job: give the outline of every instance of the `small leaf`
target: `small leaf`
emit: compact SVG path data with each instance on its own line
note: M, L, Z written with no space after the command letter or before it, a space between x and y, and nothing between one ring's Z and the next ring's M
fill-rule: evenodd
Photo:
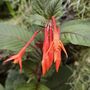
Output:
M35 77L36 71L36 67L37 69L36 65L37 67L36 63L33 63L33 62L29 60L25 60L24 62L23 60L23 68L26 74L31 78ZM34 77L31 77L32 76Z
M41 60L41 55L38 49L38 52L37 50L33 50L29 55L28 53L28 59L24 61L23 62L23 69L27 75L31 78L32 78L36 77L37 73L40 68L41 62L40 64Z
M69 21L67 22L62 24L61 27L61 38L64 43L70 43L78 45L89 46L90 46L90 19L86 19L84 20L77 20Z
M8 24L0 23L0 49L5 49L15 51L19 51L26 43L30 38L31 37L33 33L31 31L29 32L22 27L16 26L17 25L12 25Z

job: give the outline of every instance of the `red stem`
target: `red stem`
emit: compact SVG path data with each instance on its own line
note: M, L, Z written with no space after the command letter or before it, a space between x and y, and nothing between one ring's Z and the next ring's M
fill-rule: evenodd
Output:
M30 39L20 51L21 54L23 55L26 49L30 44L36 36L37 35L39 31L36 31Z

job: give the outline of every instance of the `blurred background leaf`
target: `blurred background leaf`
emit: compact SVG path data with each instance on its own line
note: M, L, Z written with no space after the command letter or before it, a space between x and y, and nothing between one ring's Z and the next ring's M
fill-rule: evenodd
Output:
M72 86L71 87L71 90L89 90L90 88L90 48L86 48L88 49L82 49L80 52L80 56L79 54L78 59L75 63L73 68L72 68L74 72L73 73L68 80L68 85Z
M61 38L63 42L67 43L71 43L77 45L90 46L90 19L86 19L82 20L76 20L68 21L62 24L61 27Z
M31 37L33 34L30 30L28 33L27 29L26 31L24 27L20 27L15 25L8 24L0 23L0 49L5 49L15 51L19 51L26 43Z
M5 90L3 86L0 84L0 90Z

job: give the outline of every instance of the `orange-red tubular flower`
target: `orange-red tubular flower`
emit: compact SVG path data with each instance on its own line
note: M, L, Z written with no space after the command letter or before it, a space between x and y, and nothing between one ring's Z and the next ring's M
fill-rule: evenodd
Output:
M5 64L7 62L13 60L13 63L16 63L14 64L18 63L20 67L20 72L22 72L22 58L26 50L26 49L30 44L38 33L38 32L37 30L26 44L19 52L18 54L12 56L4 61Z
M60 35L60 30L61 29L57 28L55 19L56 18L52 17L52 22L54 30L53 33L54 37L53 41L54 53L54 61L56 64L56 71L58 71L60 65L61 59L61 50L63 50L66 55L67 56L68 56L63 44L61 41L60 39L59 41Z
M49 46L51 46L53 39L53 35L52 26L50 22L49 27ZM54 53L54 49L52 47L51 49L48 53L50 61L50 63L49 68L50 68L53 62L54 56L53 51Z
M58 71L61 61L61 50L63 50L66 55L66 57L68 57L67 53L62 42L61 41L60 39L59 41L60 35L60 30L61 29L57 28L55 19L56 18L52 17L52 21L53 29L53 40L51 45L50 46L50 47L47 52L48 54L50 51L50 50L54 49L53 54L54 52L54 61L56 64L56 71Z
M42 74L44 75L49 68L49 62L50 64L49 59L48 53L46 56L46 53L49 47L49 26L46 26L44 30L44 39L43 48L43 52L42 65Z

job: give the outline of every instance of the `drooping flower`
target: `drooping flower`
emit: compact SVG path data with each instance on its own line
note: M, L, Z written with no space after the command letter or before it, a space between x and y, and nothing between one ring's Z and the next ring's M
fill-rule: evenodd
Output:
M44 38L43 47L43 51L42 64L42 74L44 75L49 68L49 58L48 53L46 56L46 53L49 47L49 37L48 39L49 31L49 26L47 25L44 30Z
M45 55L43 52L44 56L44 57L48 57L49 62L46 61L48 60L43 59L43 61L41 61L45 64L41 64L43 65L41 66L45 68L43 69L42 70L43 73L44 71L43 76L46 72L51 66L53 62L54 61L57 73L59 68L59 67L61 63L61 51L63 50L66 55L66 57L68 57L67 53L61 40L60 39L60 31L59 27L56 26L56 21L54 17L52 17L52 22L53 23L49 24L49 35L48 34L46 36L48 37L49 36L49 44L48 43L49 47L48 50L45 51ZM46 48L46 46L43 46L43 48ZM48 62L48 67L44 65L47 65Z
M55 18L53 16L52 18L52 22L50 21L46 26L44 30L44 39L43 46L41 42L36 42L36 46L39 48L41 48L43 53L42 61L41 65L42 63L42 74L45 75L45 74L50 68L53 62L55 63L56 70L57 72L61 63L61 51L63 50L66 55L67 56L68 56L63 44L61 40L60 39L60 31L59 27L57 27ZM38 33L38 32L37 30L26 44L19 52L18 54L12 56L4 61L5 64L7 62L13 60L14 65L15 64L19 64L20 68L20 72L22 72L22 58L26 50L26 49L30 44L36 36Z
M50 22L49 27L49 48L51 46L53 39L53 35L52 26ZM54 52L53 54L54 50L53 47L48 53L50 61L49 68L50 68L53 62L54 56Z
M66 57L68 57L67 53L62 42L59 38L60 38L60 29L56 26L56 22L54 17L52 17L53 31L53 41L51 47L54 48L54 61L56 64L56 71L58 71L60 65L61 59L61 50L63 50L66 55Z
M11 56L3 62L5 63L9 61L13 60L13 63L16 64L18 63L20 67L20 72L22 72L22 58L26 50L26 49L31 43L34 39L38 33L38 31L36 31L30 39L25 45L19 52L18 54Z

